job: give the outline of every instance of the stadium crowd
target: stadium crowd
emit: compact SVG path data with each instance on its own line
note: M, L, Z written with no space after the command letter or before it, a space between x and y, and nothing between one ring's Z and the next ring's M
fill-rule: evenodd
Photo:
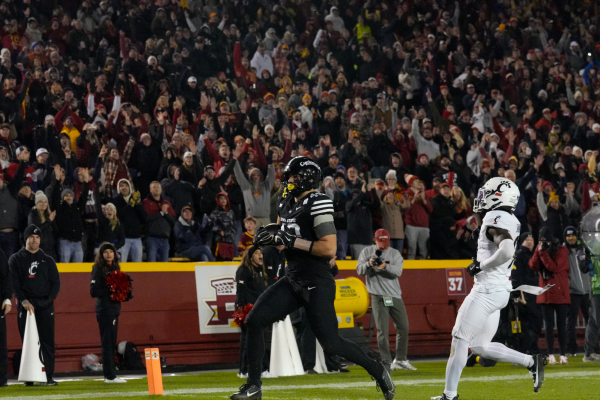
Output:
M105 240L114 244L124 261L163 261L175 255L196 260L231 260L250 244L256 227L276 220L275 200L282 190L280 176L287 161L298 154L311 157L321 165L324 177L323 191L334 200L339 259L358 256L373 240L374 231L382 227L390 233L392 247L407 251L406 258L456 259L473 257L475 243L467 239L477 226L470 207L479 187L491 177L502 176L518 184L522 194L516 212L523 232L537 233L544 225L561 241L565 227L576 225L600 191L596 176L600 134L600 11L592 1L458 1L218 0L89 0L81 1L4 0L0 5L1 66L0 133L0 246L9 258L22 243L22 233L30 222L42 229L42 248L60 262L93 261L95 251Z

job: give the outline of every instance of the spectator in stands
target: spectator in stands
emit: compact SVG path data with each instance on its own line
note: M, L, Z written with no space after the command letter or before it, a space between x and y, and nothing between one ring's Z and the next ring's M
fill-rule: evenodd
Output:
M257 223L256 219L253 217L246 217L243 222L244 222L245 231L242 235L239 241L238 248L239 254L243 256L243 253L251 246L253 241Z
M0 247L8 259L15 251L16 253L19 238L18 223L19 218L17 196L23 179L26 166L29 160L29 152L26 148L17 153L18 165L18 169L10 182L5 182L5 177L0 175Z
M112 203L108 203L103 206L98 187L95 188L94 195L94 202L98 219L98 233L95 253L97 254L99 248L102 243L109 243L113 245L117 251L122 248L125 243L125 235L124 228L118 217L116 206Z
M214 241L216 242L215 255L218 260L229 261L233 259L234 253L234 240L235 232L234 213L231 209L228 196L225 192L222 192L217 195L217 207L210 215L210 221L212 225L212 229L214 236Z
M141 237L143 230L143 224L145 223L147 216L143 206L140 192L134 191L132 184L126 179L121 179L117 185L119 193L113 200L113 204L115 205L120 222L124 230L125 241L123 245L119 250L119 259L123 262L127 262L131 254L131 262L142 262L143 250Z
M346 204L348 200L350 192L346 184L346 178L343 172L335 172L334 178L335 190L333 191L334 215L334 223L336 230L337 249L336 256L338 260L345 260L347 255L348 245L347 223Z
M175 223L175 213L170 203L162 197L162 189L159 182L151 182L150 189L150 193L147 198L143 200L144 209L147 215L146 224L146 247L147 261L152 262L167 262L169 257L169 249L170 251L169 239L173 227Z
M214 261L215 259L209 247L205 245L202 236L206 233L206 229L211 227L211 225L203 226L194 220L193 209L189 204L182 208L181 215L175 224L174 233L176 240L176 250L179 257L188 258L193 261Z
M238 154L234 154L233 158L235 178L242 190L247 215L256 218L258 226L266 225L270 223L269 212L270 208L269 206L271 190L274 184L275 176L275 169L272 164L268 165L266 178L264 178L262 172L257 168L252 168L249 172L249 179L245 176L242 170L238 158Z
M401 212L409 207L409 201L403 193L399 193L400 199L397 198L396 193L392 190L386 189L381 196L381 205L380 209L381 215L381 227L388 232L390 236L390 246L398 251L402 254L404 246L404 225Z
M56 211L51 211L48 204L48 199L42 190L35 193L35 207L31 209L28 215L28 225L35 225L40 229L41 233L40 248L49 256L58 261L56 250L55 233L57 230L56 224L54 222L56 215Z
M427 258L427 242L429 238L429 215L432 211L432 206L425 193L423 182L413 175L406 175L405 180L409 186L407 192L407 196L410 204L405 213L406 233L408 240L408 246L407 259L415 259L418 250L422 260Z
M368 246L370 241L372 241L372 211L377 210L380 206L380 200L371 184L367 192L367 182L363 180L362 185L360 190L352 190L350 197L346 205L348 236L348 242L353 259L358 259L364 248Z
M530 269L540 273L539 286L544 287L549 284L554 286L537 297L537 303L541 304L545 322L546 332L546 341L550 364L557 364L554 354L554 334L555 320L558 334L561 364L569 364L566 356L567 348L567 317L570 306L570 297L568 280L569 274L568 249L560 244L554 237L551 228L546 226L539 231L539 244L529 262Z
M74 262L79 263L83 262L84 256L82 244L83 228L83 223L82 214L86 206L87 200L87 195L91 178L87 169L81 168L82 183L81 194L76 202L74 191L68 188L63 189L58 178L55 179L52 192L52 202L56 207L56 225L58 229L60 263L65 263ZM55 177L62 175L60 165L56 164L54 171Z

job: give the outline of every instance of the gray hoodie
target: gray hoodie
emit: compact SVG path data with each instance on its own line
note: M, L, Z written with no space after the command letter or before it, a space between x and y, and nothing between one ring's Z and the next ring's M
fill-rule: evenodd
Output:
M366 283L367 289L370 294L400 298L402 294L398 279L401 275L403 270L403 258L399 251L391 247L387 249L382 253L381 258L386 262L386 266L382 271L369 266L369 260L375 255L377 248L374 244L364 248L359 257L357 264L357 273L362 276L366 275Z
M264 218L269 219L270 215L270 200L271 190L274 184L275 176L275 168L272 164L268 166L268 171L266 179L264 179L261 172L261 181L256 184L252 183L244 174L240 166L239 162L235 159L234 171L235 177L242 190L247 216L252 216L256 218ZM258 169L253 169L252 171L256 170L260 172Z

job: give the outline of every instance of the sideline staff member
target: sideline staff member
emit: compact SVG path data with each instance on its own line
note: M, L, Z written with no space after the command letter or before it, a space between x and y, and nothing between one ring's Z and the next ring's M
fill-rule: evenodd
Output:
M405 307L401 297L401 291L398 278L402 275L403 259L399 251L390 247L390 234L384 229L379 229L375 234L374 240L376 244L367 247L361 252L357 265L357 273L366 277L367 290L371 295L371 301L373 313L377 329L377 339L382 361L390 365L392 370L404 369L409 370L416 370L407 359L408 335L408 319ZM396 356L392 363L389 345L389 319L391 315L396 331Z
M6 319L5 315L9 313L11 309L11 303L12 291L7 259L3 251L0 248L0 301L2 301L2 310L0 313L0 387L8 387L7 380L8 355L7 348Z
M24 236L26 244L20 251L12 255L9 260L9 265L14 293L18 301L18 326L20 335L23 341L25 330L27 312L35 315L47 379L47 383L42 383L43 386L55 386L59 384L53 380L55 357L55 333L54 308L53 303L60 290L60 277L55 261L40 249L41 231L36 225L30 225L25 229ZM26 382L26 386L32 386L33 382Z

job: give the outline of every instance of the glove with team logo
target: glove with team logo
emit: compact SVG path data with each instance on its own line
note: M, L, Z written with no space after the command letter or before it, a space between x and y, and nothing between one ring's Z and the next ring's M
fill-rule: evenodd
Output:
M274 236L270 233L269 233L265 227L266 226L261 226L257 231L254 237L253 241L253 245L256 246L261 246L259 247L271 245L273 244Z
M473 277L479 273L481 272L480 262L478 261L474 258L472 258L472 262L473 261L467 268L467 271L471 277Z
M279 230L275 236L274 235L273 241L275 246L283 245L287 248L291 248L295 246L294 245L297 237L283 230Z

